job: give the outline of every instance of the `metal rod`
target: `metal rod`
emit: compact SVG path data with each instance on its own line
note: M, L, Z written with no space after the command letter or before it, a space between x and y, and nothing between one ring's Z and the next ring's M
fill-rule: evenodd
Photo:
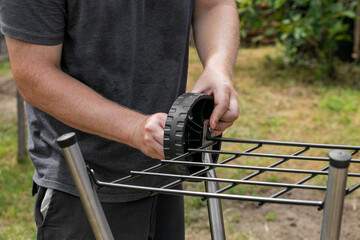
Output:
M208 198L207 201L208 214L210 226L212 240L226 240L222 208L221 203L221 199L217 198ZM205 188L206 192L211 193L216 193L219 189L219 185L217 181L205 181ZM204 123L203 128L202 144L205 144L209 142L207 139L207 135L210 135L210 132L208 130L208 123ZM202 163L213 163L211 154L207 153L202 153ZM217 179L216 173L214 168L211 168L207 173L208 179ZM211 147L206 148L211 150Z
M189 149L189 151L196 152L206 152L214 154L222 154L237 155L241 155L254 157L258 157L277 158L287 158L297 160L304 160L323 161L328 161L328 158L320 157L300 156L284 155L278 154L274 154L254 153L249 153L241 152L229 151L215 150L195 149ZM360 160L359 160L355 159L357 160L353 160L350 162L360 163Z
M348 195L357 189L360 188L360 183L357 184L351 188L346 191L346 195Z
M328 172L312 170L291 169L283 168L277 168L261 167L253 166L233 165L228 165L211 163L207 164L198 162L196 162L176 161L162 160L162 162L169 163L183 164L187 165L206 166L216 167L223 168L244 169L251 170L262 170L278 172L297 173L309 174L328 175ZM348 176L355 177L360 177L360 173L348 173Z
M63 150L64 156L70 171L74 182L79 194L81 201L83 205L93 232L97 240L112 240L114 239L110 228L102 208L96 192L93 186L90 181L83 157L80 150L75 137L75 133L69 133L63 135L57 139L58 143Z
M238 184L259 185L263 186L282 187L301 188L305 189L324 190L326 190L326 186L304 185L293 184L287 183L265 182L261 181L254 181L230 179L218 178L207 177L191 176L174 174L158 173L147 172L137 171L131 171L132 174L141 175L154 176L165 177L180 178L184 180L199 180L208 181L221 182L232 183L238 185ZM215 192L219 194L219 191ZM167 187L161 187L164 188L169 188Z
M327 185L327 190L324 205L324 210L322 224L321 236L321 240L335 240L339 239L341 227L341 222L344 202L345 194L345 190L347 177L347 173L351 158L351 155L347 152L343 150L335 150L329 153L330 163L329 173Z
M20 91L16 91L17 101L17 113L18 133L18 143L17 162L25 162L27 154L26 139L26 133L25 128L26 124L25 122L25 118L24 101L19 92ZM1 46L1 41L0 44Z
M360 150L360 146L343 145L323 144L310 143L290 142L275 141L263 140L258 140L240 139L228 138L210 137L209 140L225 142L243 143L247 143L254 144L258 143L270 145L292 146L297 147L305 147L318 148L333 149Z
M321 201L315 201L303 200L291 199L271 198L251 196L247 196L227 194L223 194L202 192L182 190L169 189L165 189L161 188L140 186L123 184L112 183L96 180L96 184L104 187L121 188L133 190L139 190L158 193L176 195L193 196L197 197L216 198L234 200L240 200L256 202L262 202L260 201L282 204L290 204L308 206L320 206L324 203Z

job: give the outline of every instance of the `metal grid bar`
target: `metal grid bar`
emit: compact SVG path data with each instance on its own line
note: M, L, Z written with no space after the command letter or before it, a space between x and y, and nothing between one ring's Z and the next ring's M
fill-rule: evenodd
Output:
M273 158L287 158L297 160L303 160L322 161L329 161L329 159L327 158L321 157L301 156L284 155L278 154L274 154L256 153L252 153L240 152L232 151L214 150L194 149L189 149L189 152L212 153L210 154L224 154L246 156L258 157ZM350 161L352 162L357 163L360 163L360 159L354 159Z
M322 203L322 201L299 200L293 199L274 199L262 197L248 196L239 195L223 194L212 193L193 191L182 190L166 189L151 187L138 186L132 185L104 182L97 180L95 182L97 185L105 187L120 188L135 190L141 190L153 193L153 192L158 193L176 195L192 196L212 198L227 199L231 200L235 200L256 201L254 202L262 201L271 202L269 203L289 204L309 206L320 206Z
M299 147L321 148L326 149L334 149L353 150L360 150L360 146L344 145L324 144L310 143L290 142L277 141L263 140L258 140L240 139L228 138L210 137L209 140L216 141L226 142L241 143L257 144L270 145L288 146Z
M172 163L177 164L190 165L207 167L228 168L236 169L257 170L269 171L278 172L296 173L309 174L328 175L328 172L312 170L293 169L285 168L279 168L261 167L255 166L235 165L229 165L210 163L190 162L182 161L162 160L163 163ZM360 177L360 173L348 173L348 176L355 177ZM213 151L209 152L213 154Z
M258 181L236 180L223 178L215 178L217 179L206 177L191 176L173 174L157 173L146 172L138 171L131 171L132 174L147 176L155 176L172 178L176 178L183 179L183 181L188 180L198 180L207 181L220 182L238 184L258 185L263 186L284 187L300 188L305 189L327 190L326 189L326 187L322 186L305 185L301 185L282 183L267 182L259 181Z
M349 189L347 189L346 194L347 195L348 195L353 192L359 188L360 188L360 183L357 184L351 188Z

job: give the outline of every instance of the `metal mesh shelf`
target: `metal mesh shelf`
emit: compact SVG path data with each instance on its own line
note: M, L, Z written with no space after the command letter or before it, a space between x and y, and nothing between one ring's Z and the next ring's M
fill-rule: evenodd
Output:
M319 175L328 175L328 167L329 157L325 156L320 156L304 155L314 149L321 150L342 149L347 151L354 157L360 156L359 152L360 146L353 146L322 144L305 143L270 141L220 138L212 138L210 143L198 149L189 149L189 152L170 160L162 160L161 163L140 171L131 171L128 176L109 182L103 182L99 180L93 175L93 179L96 184L102 187L116 187L137 190L147 191L151 194L158 193L163 193L181 195L196 196L206 198L210 197L217 198L237 200L256 201L261 204L266 203L294 204L299 205L306 205L322 207L324 201L311 201L307 200L278 198L292 189L306 189L311 190L326 191L326 186L322 186L311 184L304 184ZM278 188L283 188L271 196L264 196L260 197L232 194L226 193L240 184L262 186ZM214 193L209 193L200 191L174 190L171 188L187 181L195 181L200 182L212 181L227 184ZM164 186L153 188L142 186L127 185L127 181L144 176L151 176L171 178L173 182ZM298 181L290 183L282 182L256 181L250 180L270 172L281 174L291 173L301 175L299 176L307 175ZM190 175L183 175L166 172L159 173L154 171L165 167L171 164L187 165L203 167L203 169ZM240 179L224 178L209 178L202 175L212 169L227 169L226 175L230 175L234 172L241 170L250 170L254 172ZM219 163L190 162L182 160L186 157L197 152L221 155ZM235 143L238 145L254 145L243 151L206 150L206 148L216 143L218 141ZM325 166L319 169L295 169L281 166L290 161L300 161L304 166L305 162L314 161L319 161L324 162ZM284 151L288 152L290 148L301 148L292 154L283 154L265 153L261 151L263 147L271 145L281 146ZM346 188L346 195L350 194L360 187L360 173L356 172L348 172L347 177L354 179L352 184ZM349 167L360 170L360 159L352 159ZM275 162L267 166L257 166L253 163L265 161L264 160L270 159ZM241 158L247 158L244 164L239 164ZM251 161L253 165L249 164Z

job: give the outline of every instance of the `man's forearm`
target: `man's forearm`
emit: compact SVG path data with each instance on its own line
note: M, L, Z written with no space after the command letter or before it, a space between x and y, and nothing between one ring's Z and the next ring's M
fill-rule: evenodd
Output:
M195 1L195 6L193 19L194 21L193 25L195 42L200 58L205 68L210 67L215 68L231 79L232 72L237 59L237 51L239 44L239 22L235 3L233 1L215 0L206 0L206 3L202 3L205 1Z
M25 100L30 104L51 115L60 121L70 126L83 131L94 134L113 140L133 145L131 140L134 130L132 126L143 117L143 115L120 106L106 99L85 85L54 67L48 67L41 70L36 70L38 74L31 76L27 75L17 81L18 88ZM25 77L32 78L27 80Z

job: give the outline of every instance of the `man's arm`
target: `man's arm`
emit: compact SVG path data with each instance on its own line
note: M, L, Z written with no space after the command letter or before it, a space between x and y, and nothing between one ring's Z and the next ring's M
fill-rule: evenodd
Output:
M145 154L151 157L163 159L163 130L167 115L164 113L159 113L147 116L128 109L106 99L79 81L64 73L60 68L60 64L62 45L50 46L39 45L27 43L6 37L7 44L14 78L18 89L25 101L70 126L77 129L113 140L124 143L140 150Z
M232 73L236 61L239 43L239 22L235 3L231 0L195 0L193 19L193 26L195 42L198 53L204 67L204 71L196 83L192 91L209 94L214 96L215 104L215 108L210 118L210 126L215 130L213 135L218 135L223 132L226 128L232 125L239 115L238 99L237 94L232 84Z

